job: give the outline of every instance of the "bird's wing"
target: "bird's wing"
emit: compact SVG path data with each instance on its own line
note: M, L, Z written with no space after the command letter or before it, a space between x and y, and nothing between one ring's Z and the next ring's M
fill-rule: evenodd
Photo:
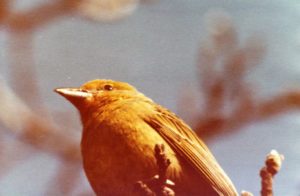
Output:
M160 134L173 149L176 152L192 166L199 174L204 177L208 184L211 184L214 189L221 195L238 195L231 181L227 176L207 147L191 129L189 126L184 123L181 119L171 112L164 108L158 105L154 105L155 109L155 113L151 116L144 117L145 122L147 123Z

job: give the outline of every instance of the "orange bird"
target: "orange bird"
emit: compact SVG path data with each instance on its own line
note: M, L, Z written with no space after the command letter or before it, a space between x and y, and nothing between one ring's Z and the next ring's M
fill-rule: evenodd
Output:
M156 174L157 170L156 160L153 151L155 144L164 144L166 156L170 159L171 163L167 171L167 178L175 182L175 186L174 190L177 196L212 196L216 195L233 196L239 195L231 181L220 166L206 145L197 136L186 123L174 114L165 108L157 104L127 83L109 80L93 80L84 84L78 88L57 88L55 91L66 98L79 110L83 127L83 131L81 143L81 148L83 159L83 164L86 175L93 189L97 195L119 196L134 195L132 188L136 181L146 179Z

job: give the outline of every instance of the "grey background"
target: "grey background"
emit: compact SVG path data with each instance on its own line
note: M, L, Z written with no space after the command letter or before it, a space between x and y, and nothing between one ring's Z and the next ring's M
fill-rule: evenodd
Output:
M88 80L96 78L107 78L129 82L157 102L178 113L177 105L182 89L186 84L197 85L196 63L198 49L205 34L204 16L211 10L220 9L229 14L234 22L241 40L253 34L259 34L267 43L267 53L262 63L247 74L247 79L255 88L255 92L258 97L269 97L288 90L297 88L300 82L300 3L296 0L282 1L278 0L252 1L231 0L227 1L184 0L162 0L152 4L140 6L133 15L118 22L107 24L92 22L73 15L64 17L38 30L34 37L34 55L39 82L45 104L55 110L70 110L76 112L74 108L64 100L52 92L55 87L62 86L78 86ZM299 131L300 123L300 113L296 111L288 114L281 115L260 123L250 124L234 134L209 143L210 147L219 161L234 183L239 191L248 190L259 196L260 180L258 174L264 160L265 155L272 149L276 149L285 155L285 161L282 169L275 179L275 195L284 195L288 196L299 195L300 189L300 135ZM41 195L45 186L52 175L51 171L57 167L57 162L45 154L38 153L29 161L21 164L12 172L0 181L0 195ZM8 81L7 56L7 33L0 31L0 66L1 76ZM24 0L17 3L20 10L45 1L31 0Z

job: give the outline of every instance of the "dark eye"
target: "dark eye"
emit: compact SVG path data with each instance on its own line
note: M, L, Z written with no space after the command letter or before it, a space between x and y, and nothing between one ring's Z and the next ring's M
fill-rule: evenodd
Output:
M113 86L109 84L105 84L107 85L104 85L103 89L104 87L104 90L110 91L113 90Z

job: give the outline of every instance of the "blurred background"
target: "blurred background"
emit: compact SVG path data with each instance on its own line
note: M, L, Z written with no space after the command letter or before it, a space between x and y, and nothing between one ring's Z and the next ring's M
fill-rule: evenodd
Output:
M300 119L300 3L296 0L253 1L175 0L88 0L83 1L67 0L0 0L0 7L0 195L94 195L83 173L79 149L81 132L81 126L76 109L52 91L55 87L78 86L91 79L104 78L125 81L135 86L142 92L160 104L170 109L186 120L206 142L239 191L246 190L259 196L260 186L259 170L264 164L265 157L272 149L276 149L286 157L282 169L275 177L274 188L275 195L296 196L300 191Z

